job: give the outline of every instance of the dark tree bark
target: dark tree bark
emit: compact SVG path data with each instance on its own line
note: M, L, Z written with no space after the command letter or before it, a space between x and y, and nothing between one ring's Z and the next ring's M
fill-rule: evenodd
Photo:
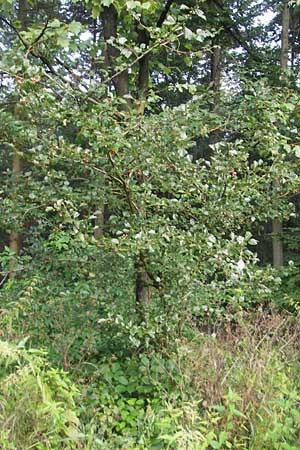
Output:
M106 64L111 74L114 75L115 61L120 55L118 49L112 44L108 43L109 40L117 37L117 22L118 18L116 8L112 5L108 6L110 7L105 7L102 14L103 28L103 34L106 44L105 54ZM116 74L113 78L113 82L116 92L118 96L122 97L129 94L129 85L128 70L124 69L121 73Z
M12 174L13 182L17 184L21 172L23 171L25 163L19 152L17 147L14 150L12 162ZM21 31L27 30L28 24L28 4L27 0L19 0L18 9L18 14L17 18L20 24ZM11 251L18 255L20 251L21 241L20 233L17 231L11 231L9 238L9 247ZM15 115L16 119L21 120L23 119L22 107L17 100L15 110ZM13 268L14 263L13 259L11 263L11 268L9 274L9 278L14 279L16 274Z
M221 47L217 45L214 46L211 54L210 75L210 79L212 84L213 92L213 98L212 109L216 114L218 111L220 100L221 74ZM219 136L218 130L214 130L209 135L209 144L212 145L216 144L218 142Z
M137 83L137 88L139 103L138 110L140 114L144 114L146 100L147 100L149 92L149 67L150 53L145 54L139 62L139 67ZM148 47L150 39L149 33L143 28L138 28L138 41L140 45L144 44L146 50L147 46Z
M290 14L288 0L284 0L282 15L282 21L281 44L281 50L280 65L283 73L288 69L289 44L289 26ZM283 266L283 243L282 241L283 225L281 220L275 217L272 222L272 237L273 259L273 263L274 267L279 267ZM274 189L277 190L280 185L278 180L274 184Z

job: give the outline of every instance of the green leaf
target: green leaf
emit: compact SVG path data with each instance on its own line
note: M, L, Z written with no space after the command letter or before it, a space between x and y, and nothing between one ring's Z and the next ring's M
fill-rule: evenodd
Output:
M131 50L130 50L126 48L123 48L120 50L122 55L123 55L127 58L131 58L130 57L132 54Z
M65 412L65 416L68 422L72 423L79 426L80 422L74 411L73 411L69 409Z
M65 48L67 48L69 44L69 39L66 33L61 33L57 38L57 43L60 47Z
M186 56L185 58L184 56L184 61L187 66L190 67L192 66L192 63L193 61L191 57Z
M256 239L252 238L248 241L249 246L250 245L254 245L253 246L257 245L258 241Z
M185 27L184 35L186 39L190 40L193 39L194 35L194 33L189 28Z
M110 5L114 3L114 0L101 0L100 4L105 7L109 7Z
M99 17L101 10L101 6L99 5L94 5L92 9L92 16L95 20L98 16Z
M123 385L127 386L128 385L128 381L124 376L120 376L119 378L118 376L118 382Z
M294 146L295 157L296 156L298 158L300 158L300 145L298 145Z
M66 428L65 431L66 434L71 441L77 441L79 439L80 435L79 430L74 427L70 426Z
M54 21L49 22L48 27L51 28L59 28L61 26L61 22L57 19L52 20Z
M143 5L141 5L143 10L150 10L151 6L152 6L152 2L148 1L145 2L141 4Z
M131 10L132 9L136 9L138 7L142 7L141 2L134 0L128 0L127 2L126 0L126 5L127 9Z
M68 26L70 33L71 31L74 35L78 35L80 32L82 28L82 27L81 23L76 21L72 21Z
M170 15L169 14L164 22L165 25L175 25L176 23L176 21L174 17Z

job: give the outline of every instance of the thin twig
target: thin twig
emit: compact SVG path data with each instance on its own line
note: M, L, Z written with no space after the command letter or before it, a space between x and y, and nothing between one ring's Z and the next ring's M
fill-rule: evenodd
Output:
M0 287L4 284L9 274L10 273L6 272L4 278L2 279L0 283Z
M34 45L38 43L45 33L48 27L48 24L49 20L47 19L45 24L42 30L35 40L29 45L29 49L31 52L31 48L32 49Z

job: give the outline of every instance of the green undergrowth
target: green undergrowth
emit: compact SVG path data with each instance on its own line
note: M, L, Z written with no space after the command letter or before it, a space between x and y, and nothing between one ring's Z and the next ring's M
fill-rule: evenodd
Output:
M73 448L72 443L79 439L79 420L77 416L77 408L75 400L79 395L79 391L75 385L64 372L49 367L44 354L33 350L26 350L23 341L16 345L0 340L0 449L38 449Z
M25 342L14 344L1 340L0 351L1 365L0 376L0 448L11 450L47 449L126 450L185 449L198 450L207 449L296 450L300 448L300 391L299 374L300 364L299 327L295 318L274 311L268 313L261 311L250 317L239 317L235 323L221 323L212 331L191 330L188 338L181 337L171 346L163 348L160 352L149 349L123 358L113 355L105 358L96 365L84 363L80 374L77 370L67 372L51 368L44 353L28 349Z

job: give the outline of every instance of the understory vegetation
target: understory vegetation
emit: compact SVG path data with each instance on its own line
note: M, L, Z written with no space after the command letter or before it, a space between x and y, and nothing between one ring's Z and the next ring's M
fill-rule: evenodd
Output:
M192 322L185 326L182 334L169 328L167 336L159 335L161 348L157 349L147 343L149 334L157 335L157 328L145 329L142 325L139 330L140 342L135 351L128 352L124 335L116 347L116 354L110 351L95 360L87 361L87 355L79 354L76 347L69 346L68 356L62 352L63 362L26 345L26 338L17 344L12 344L12 315L3 327L9 334L2 337L0 350L1 356L1 447L7 449L151 449L299 449L300 421L299 403L300 399L299 372L300 364L299 319L274 307L253 313L242 311L235 313L235 320L225 320L200 328ZM63 349L62 342L73 337L57 335L57 347ZM66 364L67 357L69 373L62 369L55 368ZM87 353L98 350L90 343ZM26 319L23 325L27 328Z

